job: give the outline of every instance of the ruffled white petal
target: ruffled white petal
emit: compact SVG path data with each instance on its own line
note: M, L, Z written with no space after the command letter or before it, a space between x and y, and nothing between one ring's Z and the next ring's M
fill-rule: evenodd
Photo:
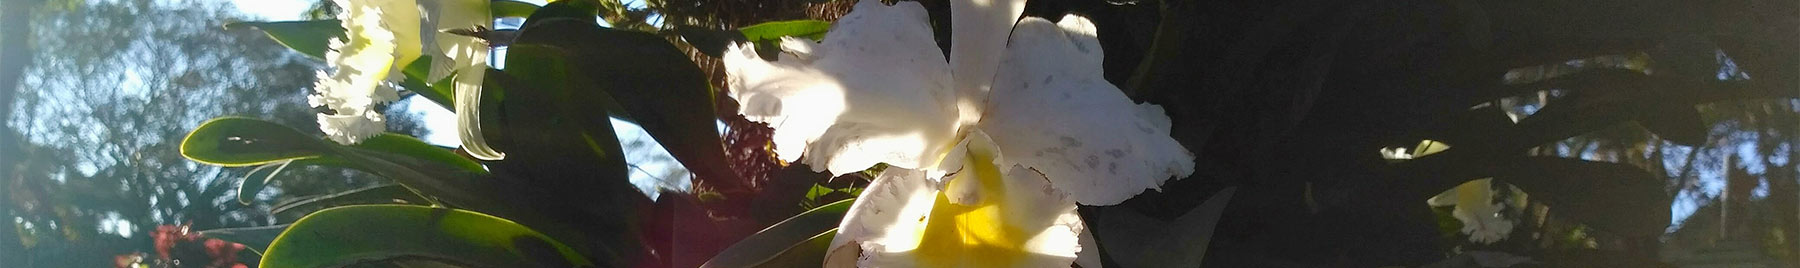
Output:
M418 55L417 36L409 34L418 32L419 12L412 1L358 1L336 0L337 5L342 7L342 26L346 31L346 39L332 39L326 57L327 63L333 70L329 73L321 72L314 88L316 94L308 99L309 104L326 107L332 112L319 115L321 129L330 138L341 143L353 144L383 131L385 125L375 105L397 100L398 94L386 81L396 73L395 61Z
M1096 241L1092 234L1092 231L1084 228L1079 237L1079 243L1083 250L1077 253L1076 264L1084 268L1100 268L1104 267L1102 258Z
M359 114L348 114L332 115L320 114L316 115L318 123L321 129L330 139L341 144L356 144L368 138L379 134L385 131L385 121L379 113L370 111Z
M1006 186L1009 191L1006 204L1028 204L1009 208L1005 213L1010 216L1012 222L1030 228L1048 222L1048 225L1025 243L1025 250L1039 257L1028 264L1015 267L1065 267L1074 262L1078 254L1085 249L1079 241L1080 234L1085 232L1085 226L1076 210L1075 203L1066 192L1055 189L1043 174L1023 167L1015 165L1006 174Z
M1188 176L1193 172L1193 156L1169 135L1169 120L1156 105L1135 104L1118 89L1104 80L1100 61L1102 53L1094 38L1091 22L1071 15L1061 26L1039 18L1025 18L1014 29L1005 59L996 77L986 116L980 123L980 128L993 136L1000 149L1008 154L1005 164L1019 164L1044 173L1056 188L1070 193L1077 203L1092 205L1113 205L1149 189L1158 189L1164 180Z
M831 244L831 255L839 255L841 251L861 251L864 245L884 251L907 251L915 249L926 225L926 218L929 214L940 187L930 180L923 171L900 168L889 168L871 182L854 203L840 224L838 231ZM841 260L828 260L828 264L844 264Z
M954 0L950 2L951 15L951 48L949 62L954 74L960 123L971 124L979 120L983 115L981 109L987 101L997 68L1001 68L1000 61L1008 41L1007 36L1022 13L1026 0Z
M733 98L740 102L741 113L751 120L768 123L775 131L773 138L778 156L792 162L804 153L807 157L802 161L817 170L829 170L835 174L860 171L881 162L903 168L925 168L935 163L954 140L956 134L954 97L948 65L935 45L924 8L913 2L902 2L890 7L873 0L858 2L853 11L837 22L821 43L789 38L781 44L784 51L777 61L763 61L747 46L730 46L723 57Z
M972 136L965 150L966 159L943 191L959 191L974 195L961 204L934 189L934 184L917 170L890 169L877 179L851 209L833 243L831 256L843 256L845 252L861 251L857 266L864 267L1068 267L1082 249L1079 238L1084 229L1073 202L1066 194L1053 188L1041 174L1021 166L1014 166L1002 173L993 163L998 153L982 136ZM845 258L827 258L827 266L840 267Z

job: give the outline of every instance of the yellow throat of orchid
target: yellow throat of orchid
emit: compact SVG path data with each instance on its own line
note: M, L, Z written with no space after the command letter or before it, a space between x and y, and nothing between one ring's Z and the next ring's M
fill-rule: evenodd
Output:
M995 165L996 154L991 146L969 146L961 172L952 175L944 190L937 194L918 247L918 263L923 267L1014 267L1029 254L1024 245L1034 234L1028 233L1008 219L1004 213L1012 204L1007 204L1006 191L1001 172ZM964 204L955 203L945 194L972 193L976 196Z

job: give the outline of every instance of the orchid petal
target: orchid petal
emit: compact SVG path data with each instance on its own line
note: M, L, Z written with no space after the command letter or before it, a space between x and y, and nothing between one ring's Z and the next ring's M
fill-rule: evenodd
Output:
M332 115L320 114L316 115L318 123L321 129L330 139L341 144L355 144L384 132L386 124L381 115L372 111L359 114L344 114Z
M1053 188L1042 174L1020 166L1013 166L1004 173L993 163L999 154L984 135L972 135L961 151L967 159L942 192L932 190L934 183L918 170L890 169L877 179L851 209L834 241L832 256L841 256L840 252L861 251L857 266L866 267L1068 267L1081 249L1078 235L1085 230L1072 202L1066 194ZM975 194L963 204L952 202L945 193L951 190ZM826 266L839 266L845 258L830 258ZM959 187L974 188L965 190L953 189ZM857 247L845 247L853 242Z
M951 37L950 64L955 81L955 89L957 93L957 105L960 111L958 122L968 124L979 121L983 114L981 110L989 97L989 91L1007 45L1007 36L1023 11L1026 1L1022 0L950 0L952 36Z
M925 168L933 164L954 141L956 125L949 67L934 44L925 11L917 2L902 2L889 7L877 1L861 1L829 31L821 44L789 37L780 44L784 51L776 61L764 61L747 46L729 46L723 57L733 98L740 102L740 113L753 121L768 123L775 131L773 138L778 156L789 162L807 154L803 161L817 171L829 170L834 174L857 172L882 162L901 168Z
M330 138L341 143L354 144L385 130L385 124L374 105L397 100L398 94L386 82L397 73L395 63L409 56L417 58L416 35L408 35L417 32L419 13L412 1L359 1L337 0L336 4L342 8L342 26L346 31L346 38L330 40L330 49L326 54L327 65L334 69L328 73L321 71L313 89L318 93L308 98L308 103L327 108L330 112L317 116L321 129Z
M993 136L1002 151L1010 153L1006 163L1023 165L1044 173L1056 188L1070 193L1078 203L1090 205L1113 205L1149 189L1156 189L1170 177L1185 177L1193 172L1193 156L1169 135L1170 121L1157 105L1135 104L1117 88L1104 80L1100 62L1102 52L1095 39L1092 25L1083 18L1069 15L1061 26L1039 18L1025 18L1015 29L1000 71L995 78L993 98L979 127Z
M474 37L445 33L457 29L465 30L477 27L492 28L492 19L487 0L437 0L420 2L422 7L431 12L426 18L426 23L431 26L423 29L427 51L441 59L433 60L428 79L435 82L453 74L454 108L457 115L458 133L464 149L474 158L485 160L502 160L505 155L488 145L482 133L480 123L481 89L486 71L490 48L486 42Z
M880 250L897 250L902 251L916 249L920 234L924 231L927 216L931 213L933 201L938 195L939 186L926 177L926 173L918 170L899 168L889 168L872 181L854 203L840 224L838 231L831 244L829 255L836 256L849 251L862 252L864 244L881 245ZM844 259L828 259L827 266L838 265L851 265L855 263L843 263ZM846 260L854 262L856 258Z

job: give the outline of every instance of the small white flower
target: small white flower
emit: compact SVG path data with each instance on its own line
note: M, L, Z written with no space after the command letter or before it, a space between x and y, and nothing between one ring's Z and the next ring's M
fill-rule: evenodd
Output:
M952 51L948 61L937 47L925 10L915 1L886 6L878 1L861 1L818 42L789 38L780 43L783 52L777 61L763 61L748 47L731 46L723 58L734 97L748 119L771 124L778 155L791 162L805 154L804 164L836 174L860 171L879 162L892 166L865 190L843 222L826 265L848 265L854 255L857 265L879 267L1067 267L1078 255L1083 224L1074 213L1074 204L1112 205L1160 185L1165 179L1192 174L1193 156L1169 136L1170 122L1159 106L1134 103L1101 76L1102 53L1092 23L1072 14L1055 23L1039 18L1020 18L1023 0L967 1L952 1Z

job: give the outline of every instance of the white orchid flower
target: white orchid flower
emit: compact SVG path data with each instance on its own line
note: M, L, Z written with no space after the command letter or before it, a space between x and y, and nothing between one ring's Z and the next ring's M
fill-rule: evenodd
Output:
M441 33L450 29L491 28L492 20L486 0L333 0L341 9L339 16L346 31L346 39L331 40L331 50L327 52L328 65L336 69L331 73L320 72L320 78L315 87L317 93L308 99L313 105L326 107L334 112L318 115L321 128L331 139L344 144L354 144L385 131L385 124L380 113L374 110L375 105L397 100L398 96L391 83L403 81L402 68L423 56L434 57L426 82L435 82L454 74L455 107L459 116L459 131L466 149L473 156L483 159L498 159L504 156L486 145L478 126L480 90L489 52L487 43L472 37Z
M1492 186L1492 178L1484 178L1467 182L1444 192L1427 200L1427 204L1434 207L1453 206L1452 216L1463 224L1461 232L1468 235L1471 241L1486 244L1490 244L1507 238L1514 224L1500 213L1506 208L1505 203L1495 203L1494 198L1497 193ZM1516 193L1518 188L1514 187Z
M310 105L326 107L330 112L317 115L320 128L332 140L345 144L354 144L385 131L385 123L375 105L398 100L398 95L388 81L399 76L399 68L394 67L396 61L419 57L419 52L416 37L411 45L395 33L418 32L419 20L395 20L387 17L418 17L418 11L410 1L358 1L336 0L336 4L341 7L339 16L347 38L331 40L325 57L333 72L320 71L314 87L316 94L308 97Z
M1165 179L1192 174L1193 156L1169 136L1170 121L1158 106L1135 104L1102 77L1101 51L1093 24L1083 17L1066 15L1058 24L1039 18L1019 19L1024 1L952 1L952 51L947 61L936 45L925 10L915 2L902 2L890 7L873 0L860 2L829 31L822 43L788 37L780 43L783 52L776 61L763 61L749 47L731 46L723 58L733 93L747 119L771 124L778 155L789 162L798 158L815 169L840 174L860 171L880 162L892 165L865 190L841 225L826 262L828 266L903 267L1068 267L1081 250L1079 235L1084 228L1073 207L1076 203L1111 206L1149 189L1157 189Z

